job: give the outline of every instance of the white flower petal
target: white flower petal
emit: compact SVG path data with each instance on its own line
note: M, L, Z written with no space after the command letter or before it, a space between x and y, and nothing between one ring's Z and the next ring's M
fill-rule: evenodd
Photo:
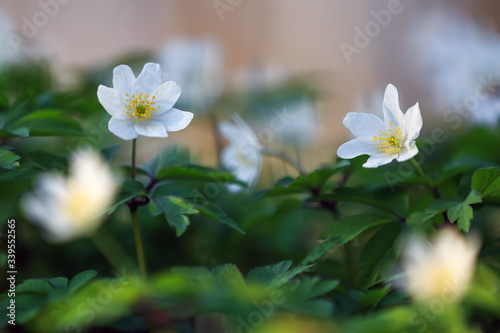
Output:
M120 65L115 67L113 71L113 86L115 90L122 94L131 94L134 82L135 82L135 77L130 67L126 65Z
M407 138L406 137L407 142L412 142L419 136L423 123L421 113L419 107L419 103L417 103L409 109L404 116L405 122L406 122Z
M130 140L134 139L138 137L138 135L134 128L135 121L132 119L123 120L112 117L108 124L108 128L112 133L121 138L125 140Z
M398 92L395 86L389 83L386 88L383 102L383 106L384 120L387 126L392 122L396 127L403 123L404 117L399 105Z
M140 135L151 137L161 137L163 138L168 137L167 131L162 123L156 121L150 120L146 120L142 121L136 122L134 127L136 132Z
M125 110L125 105L121 101L121 94L115 89L100 85L97 92L98 99L101 104L108 113L113 117L119 119L127 119L128 117Z
M171 108L165 113L161 115L153 117L153 121L161 123L163 125L167 132L173 132L181 130L187 127L193 118L193 113L179 110L174 108Z
M363 164L363 167L368 168L376 168L382 165L388 164L389 163L396 157L395 154L385 153L379 153L381 154L377 154L370 156L366 163Z
M173 81L169 81L156 88L152 94L155 98L156 105L161 106L160 110L158 110L158 114L164 113L173 107L177 101L181 93L181 88Z
M371 144L364 142L359 139L354 139L343 144L338 148L337 153L338 156L345 159L350 159L362 155L369 155L378 154L379 150L375 145L376 144Z
M401 153L400 154L397 158L398 163L399 162L402 162L408 160L418 154L419 151L415 144L413 142L412 148L408 149Z
M146 94L150 94L158 88L161 84L161 69L160 65L153 63L147 63L144 67L140 74L135 81L133 87L133 91L132 89L133 94L137 95L141 93Z
M380 135L380 131L387 132L387 127L381 119L376 116L372 114L365 113L361 113L349 112L343 120L343 124L357 137L371 137Z
M233 141L237 139L241 136L241 133L237 126L232 123L226 121L222 121L218 123L218 128L220 132L224 137L226 139L229 141Z

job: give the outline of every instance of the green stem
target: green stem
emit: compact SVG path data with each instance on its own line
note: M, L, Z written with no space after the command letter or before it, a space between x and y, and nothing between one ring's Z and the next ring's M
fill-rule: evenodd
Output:
M436 199L440 198L440 196L438 192L436 187L432 184L431 180L427 177L420 166L415 160L414 158L411 158L410 161L415 168L425 181L426 182L429 189L433 195Z
M131 160L131 177L134 181L135 177L135 172L136 164L135 166L136 154L136 139L133 139L132 142Z
M125 267L126 269L135 268L132 262L123 249L113 236L102 230L97 233L88 236L96 247L111 265L115 270L119 271Z
M144 279L147 277L145 260L142 242L140 230L137 216L137 212L135 208L131 208L130 210L132 223L134 234L138 261L141 275Z
M134 234L137 255L141 276L145 279L147 275L146 272L146 268L143 248L141 236L140 229L137 216L137 207L130 204L129 206ZM136 156L136 139L132 139L131 164L131 178L135 180Z

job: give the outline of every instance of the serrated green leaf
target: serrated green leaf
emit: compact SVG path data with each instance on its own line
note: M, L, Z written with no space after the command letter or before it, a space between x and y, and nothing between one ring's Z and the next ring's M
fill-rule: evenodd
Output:
M215 267L211 269L214 279L215 283L222 286L238 289L247 287L245 281L241 273L238 269L234 264L227 264Z
M0 168L2 168L11 170L19 167L19 163L18 160L20 160L20 157L6 148L7 147L0 147Z
M470 222L473 217L473 208L469 205L480 203L482 202L482 197L480 193L473 189L463 203L459 203L451 207L448 211L448 217L451 222L457 221L458 227L466 232L468 232L470 228Z
M73 294L74 292L85 284L92 279L97 275L97 271L93 270L88 270L79 273L73 277L69 283L68 288L69 294Z
M150 209L153 216L158 214L159 211L165 213L167 221L170 225L176 229L176 234L179 238L186 230L189 224L189 220L186 215L194 214L198 214L199 212L194 206L183 199L172 196L167 196L163 197L159 197L153 198L150 204Z
M497 203L500 202L500 168L483 168L475 171L472 178L471 185L471 189L476 190L481 193L484 201L487 202L493 202Z
M156 178L159 180L167 179L172 180L185 180L190 181L213 182L217 184L222 185L229 183L237 183L244 186L247 185L240 181L233 175L227 172L196 165L188 165L186 166L169 166L162 169L157 173Z
M266 285L272 285L284 275L292 265L292 261L282 261L282 262L272 265L254 268L255 269L250 270L246 277L247 283L258 283Z

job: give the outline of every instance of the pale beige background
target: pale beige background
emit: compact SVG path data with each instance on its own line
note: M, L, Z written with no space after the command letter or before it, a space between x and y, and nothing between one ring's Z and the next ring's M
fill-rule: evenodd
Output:
M212 0L67 0L59 6L58 12L34 37L27 40L28 44L49 59L60 73L72 73L76 70L108 62L115 58L134 51L153 51L176 36L214 36L222 41L227 53L228 76L256 62L267 64L281 64L294 73L319 72L324 73L324 88L328 95L322 104L322 126L317 144L306 151L306 164L311 167L319 162L332 161L339 144L351 136L341 123L345 113L351 111L356 96L382 90L388 82L394 83L405 97L404 110L418 100L425 114L426 100L406 79L406 69L412 65L412 59L400 57L405 25L422 8L438 2L463 8L469 13L483 20L498 31L499 6L497 1L470 1L400 0L403 9L359 55L354 55L352 63L347 63L338 44L344 42L353 44L355 26L363 27L371 18L370 11L385 9L390 0L272 0L244 0L231 11L224 13L224 21L220 20ZM19 29L42 8L38 0L0 0L0 6L9 14ZM180 132L172 135L172 140L185 142L192 147L203 157L210 159L213 153L206 143L211 140L208 128L196 123L199 129ZM143 159L155 153L143 147Z

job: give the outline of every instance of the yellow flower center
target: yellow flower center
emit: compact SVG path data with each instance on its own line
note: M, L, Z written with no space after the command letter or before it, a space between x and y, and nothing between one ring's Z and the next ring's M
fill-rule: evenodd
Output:
M137 97L134 93L130 98L129 94L126 94L127 98L126 100L127 104L126 106L127 112L130 120L135 118L137 122L148 119L153 118L153 112L157 112L157 109L160 109L161 106L155 107L155 96L151 96L147 94L140 93Z
M381 143L375 146L381 151L388 153L395 153L395 152L399 153L402 146L403 141L405 138L402 133L400 127L396 127L394 130L390 127L394 125L391 121L387 133L380 131L380 136L374 136L373 142Z

